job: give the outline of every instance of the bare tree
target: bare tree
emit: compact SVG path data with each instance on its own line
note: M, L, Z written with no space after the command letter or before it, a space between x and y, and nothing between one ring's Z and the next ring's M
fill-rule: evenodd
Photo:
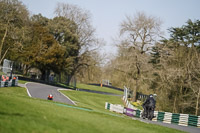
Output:
M82 49L81 50L81 54L88 51L89 49L90 51L93 46L93 48L95 47L96 49L96 44L98 43L95 43L97 39L94 35L95 33L95 29L92 27L91 22L91 17L90 12L81 8L77 6L72 4L62 3L58 3L55 10L55 14L58 16L62 16L67 18L76 23L77 27L77 31L76 31L79 37L79 39L80 45Z
M160 29L160 27L162 23L159 18L154 17L152 16L148 16L143 12L138 12L134 17L128 16L126 16L126 20L124 20L121 24L121 28L120 33L121 35L125 35L128 39L130 43L130 46L138 49L142 53L144 53L150 50L151 46L155 44L155 42L162 33Z
M161 21L157 18L151 16L147 16L146 14L142 12L138 12L133 18L129 16L126 17L126 21L125 19L121 24L120 34L122 38L126 44L125 46L127 50L127 55L125 56L127 63L124 63L124 67L126 67L127 72L126 72L129 76L130 82L134 83L133 100L134 101L136 101L136 94L139 89L139 85L144 79L145 81L145 75L148 73L146 72L151 70L151 66L149 66L148 62L149 58L148 51L151 50L151 46L154 45L157 39L160 35L161 31L160 32ZM121 46L122 42L119 46L124 47L122 44Z
M196 100L194 100L195 105L193 106L195 109L195 115L198 115L199 114L200 98L200 76L199 78L200 74L200 55L196 49L195 48L194 54L192 58L193 59L188 60L188 63L186 67L187 68L188 80L189 87L191 88L193 97Z

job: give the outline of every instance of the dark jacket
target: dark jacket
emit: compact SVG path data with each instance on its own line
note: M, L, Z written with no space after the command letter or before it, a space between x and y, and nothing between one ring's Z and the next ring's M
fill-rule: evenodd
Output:
M148 97L145 102L144 102L142 106L145 107L151 107L155 108L156 102L154 98L152 97Z

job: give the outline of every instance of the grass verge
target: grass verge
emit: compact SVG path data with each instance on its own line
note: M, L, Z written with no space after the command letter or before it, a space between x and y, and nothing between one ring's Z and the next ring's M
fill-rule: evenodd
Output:
M103 87L91 85L83 84L78 83L77 86L77 88L86 89L98 91L107 92L121 95L123 94L123 91L121 91L113 89L107 87Z
M109 102L113 104L122 104L122 101L120 97L114 96L105 95L92 93L87 92L75 91L68 91L62 90L61 92L66 95L71 99L74 101L79 105L77 106L88 108L95 110L102 111L102 110L105 111L105 102Z
M19 80L18 79L18 83L23 84L27 83L29 81Z

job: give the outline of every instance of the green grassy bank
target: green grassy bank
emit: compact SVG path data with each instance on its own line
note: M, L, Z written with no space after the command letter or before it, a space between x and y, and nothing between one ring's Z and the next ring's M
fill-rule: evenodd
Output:
M130 133L134 132L139 133L165 133L182 132L176 130L154 125L142 123L143 122L133 120L127 117L121 117L113 116L106 113L109 113L100 108L104 108L105 101L118 103L119 101L109 98L105 100L105 96L94 95L96 96L90 96L90 94L85 94L85 93L69 91L70 92L64 92L65 94L79 102L83 106L92 109L92 110L83 110L74 106L66 106L62 103L61 106L57 103L52 101L42 100L37 99L28 97L25 88L17 87L7 87L3 88L0 88L0 133ZM90 101L97 97L96 101ZM93 111L93 110L98 110L101 112Z

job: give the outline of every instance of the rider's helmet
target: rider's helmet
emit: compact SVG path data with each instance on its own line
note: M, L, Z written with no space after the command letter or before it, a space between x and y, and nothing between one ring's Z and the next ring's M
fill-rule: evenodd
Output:
M49 98L53 98L53 95L51 94L48 95Z
M152 95L151 93L149 96L150 98L154 96Z

